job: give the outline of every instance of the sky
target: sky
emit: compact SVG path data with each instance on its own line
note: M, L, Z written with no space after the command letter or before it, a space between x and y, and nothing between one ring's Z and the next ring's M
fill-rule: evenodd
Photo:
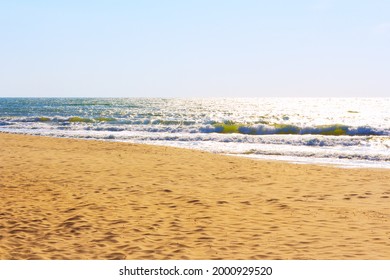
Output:
M309 0L303 1L271 0L192 0L180 1L124 0L88 1L0 0L0 97L275 97L390 97L390 1L386 0Z

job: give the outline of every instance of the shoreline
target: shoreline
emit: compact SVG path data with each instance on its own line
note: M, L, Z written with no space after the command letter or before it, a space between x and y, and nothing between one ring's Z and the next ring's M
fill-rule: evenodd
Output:
M127 141L112 139L79 138L69 137L63 136L41 135L37 135L26 133L9 132L5 131L0 131L0 134L21 135L29 136L50 138L61 139L71 139L83 141L95 141L113 143L118 143L140 145L153 146L165 148L184 149L186 150L203 152L211 154L224 156L233 157L245 158L251 160L255 160L269 162L277 162L291 164L310 165L339 168L344 169L357 169L380 170L390 170L390 167L379 167L374 163L365 163L363 162L359 164L353 163L338 163L330 161L326 163L326 158L317 158L317 161L310 161L304 157L302 158L298 157L294 159L288 159L276 158L265 156L260 156L247 154L243 154L221 153L213 152L201 149L196 149L188 147L180 147L171 145L167 145L150 143L138 143ZM289 157L287 156L280 156L283 157Z
M0 206L3 210L0 219L0 259L390 259L390 170L373 168L348 169L312 164L297 164L214 154L206 152L173 147L82 139L60 138L4 133L0 133Z

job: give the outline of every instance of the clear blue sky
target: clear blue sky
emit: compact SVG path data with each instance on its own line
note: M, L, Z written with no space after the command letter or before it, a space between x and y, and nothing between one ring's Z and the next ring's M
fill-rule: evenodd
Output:
M0 97L55 97L59 96L90 97L187 97L210 96L287 96L298 97L305 96L390 97L390 1L382 0L351 1L333 0L292 1L288 0L242 0L230 1L196 0L170 1L126 0L87 1L0 0Z

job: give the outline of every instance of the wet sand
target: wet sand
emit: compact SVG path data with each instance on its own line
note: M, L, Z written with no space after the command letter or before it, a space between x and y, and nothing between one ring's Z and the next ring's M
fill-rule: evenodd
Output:
M181 149L154 146L5 134L0 133L0 259L390 259L390 170L351 169L261 161Z

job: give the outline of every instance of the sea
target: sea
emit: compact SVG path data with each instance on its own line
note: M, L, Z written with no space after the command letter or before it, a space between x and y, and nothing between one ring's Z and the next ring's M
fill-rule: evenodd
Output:
M89 139L169 146L206 151L213 153L267 160L279 160L302 164L333 165L348 168L390 168L390 98L0 98L0 132L47 136L65 138Z

